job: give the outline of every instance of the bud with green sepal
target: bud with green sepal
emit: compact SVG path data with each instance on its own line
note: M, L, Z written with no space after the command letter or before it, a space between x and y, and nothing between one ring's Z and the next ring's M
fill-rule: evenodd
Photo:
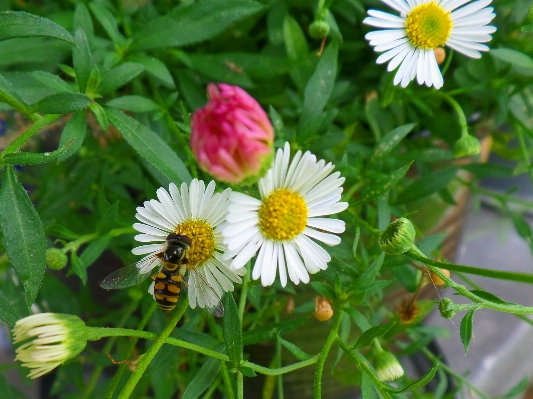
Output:
M392 381L398 379L404 375L404 370L395 356L390 352L383 349L382 348L377 339L373 339L373 344L374 366L379 380L382 381Z
M381 249L386 253L392 255L397 255L405 253L413 247L416 234L415 228L409 219L401 217L390 224L382 233L379 242Z
M481 151L481 145L478 139L472 135L466 134L456 141L454 145L454 155L456 158L479 154Z
M67 255L61 250L57 248L48 248L46 251L46 263L51 269L56 270L60 270L64 268L67 264L68 260Z

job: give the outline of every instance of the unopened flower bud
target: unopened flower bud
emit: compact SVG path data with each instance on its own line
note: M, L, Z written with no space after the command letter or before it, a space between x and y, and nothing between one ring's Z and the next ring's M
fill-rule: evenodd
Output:
M451 299L447 298L443 298L439 304L439 310L441 314L441 316L447 319L450 319L454 317L457 312L457 307L453 301Z
M14 343L27 341L16 349L16 360L21 361L23 366L31 369L28 378L37 378L50 371L82 352L87 342L87 330L84 322L76 316L64 314L43 313L29 316L17 321L13 329Z
M383 232L379 240L380 247L386 254L397 255L407 252L414 244L414 240L416 235L415 229L410 220L402 217L391 223Z
M454 155L456 158L479 154L481 151L481 145L478 139L471 135L464 135L454 143Z
M438 47L434 49L435 59L436 57L437 64L441 65L445 60L446 54L444 49L440 47Z
M295 307L295 303L293 298L292 296L288 296L287 301L284 308L284 313L288 315L293 313Z
M329 34L330 28L329 24L324 20L315 20L309 27L309 34L312 38L317 39L323 39Z
M396 357L390 352L385 350L381 350L376 354L375 361L375 367L376 373L380 381L392 381L403 376L404 375L404 371L402 367Z
M328 300L322 296L323 297L319 297L315 298L315 310L314 314L316 319L320 321L324 321L328 320L332 317L334 313L329 300Z
M245 185L254 183L267 172L273 159L273 149L274 130L266 114L257 101L242 89L236 86L221 84L209 84L207 89L210 99L206 106L195 111L191 120L191 148L198 161L200 168L209 173L217 179L228 183Z
M430 276L433 282L436 286L441 286L446 284L446 282L434 272L430 272ZM448 270L444 269L439 269L441 273L445 275L446 277L450 277L450 273Z
M64 252L57 248L48 248L45 253L46 259L46 263L51 269L56 270L60 270L64 268L67 264L68 260L67 256Z

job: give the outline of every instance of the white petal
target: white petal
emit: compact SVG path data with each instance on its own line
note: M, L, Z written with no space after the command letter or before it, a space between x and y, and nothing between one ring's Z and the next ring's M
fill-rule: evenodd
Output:
M325 218L308 218L307 222L307 226L313 227L322 230L328 231L334 233L343 233L345 230L345 222L341 220L337 219Z
M201 198L202 196L201 201L198 208L198 218L204 220L206 219L204 219L206 212L208 212L212 209L218 209L209 207L209 205L211 202L216 185L214 181L210 181L204 193L202 193Z
M334 204L317 207L310 209L309 208L308 217L324 216L339 213L343 211L348 207L348 203L344 202L340 202Z
M263 243L262 237L255 237L256 239L249 242L231 262L231 267L235 270L240 269L255 255L257 251Z
M244 222L250 220L254 220L258 223L259 219L259 215L257 211L252 211L250 212L232 212L227 214L226 219L229 223L239 223Z
M242 233L243 232L248 230L257 225L257 220L251 219L238 223L226 223L222 231L223 236L228 238L232 238Z
M166 234L164 237L159 235L160 236L157 236L149 234L139 234L133 237L136 241L143 242L154 242L152 241L160 242L165 241L166 237Z
M282 287L285 287L287 283L287 273L285 260L285 256L283 246L281 243L276 242L273 244L277 247L278 261L278 265L280 280Z
M380 18L371 17L367 17L363 20L363 24L369 25L374 27L383 28L403 28L405 23L400 17L396 20L392 20Z
M405 14L409 13L410 9L411 9L407 3L405 1L401 0L382 0L383 2L392 8L400 12Z
M267 248L266 243L267 241L265 240L259 251L256 261L253 267L252 273L252 277L255 281L261 277L263 268L265 265L263 261L265 257L266 249Z
M179 215L176 211L172 200L169 194L165 189L161 187L155 192L161 204L161 206L165 211L165 215L171 223L175 226L179 225L180 221Z
M148 245L144 245L137 247L133 248L131 252L136 255L141 255L155 253L159 252L163 250L164 246L163 244L152 244Z
M403 59L408 52L410 48L409 43L407 39L400 39L405 40L404 44L394 48L382 54L376 59L376 63L379 64L384 63L395 57L402 52L404 54L403 58L399 55L398 64ZM394 70L396 66L390 66L390 63L387 69L390 71Z
M457 19L471 14L474 13L490 4L492 0L479 0L481 1L476 1L465 6L452 12L450 15L451 19L455 22Z
M414 53L411 59L407 62L402 63L400 69L404 68L403 76L401 82L401 87L406 87L416 74L416 69L420 55L420 50L417 49Z
M337 245L341 242L341 238L336 235L327 233L320 232L311 228L306 228L304 229L303 234L323 242L328 245L332 246Z
M308 274L295 248L293 243L283 243L283 246L286 258L286 263L289 273L289 277L295 284L299 284L300 280L304 283L308 283L310 279Z
M157 213L150 211L143 207L138 207L136 217L139 221L167 231L171 231L176 227L174 225Z
M156 236L165 238L169 234L168 233L164 231L148 225L140 223L134 223L133 226L134 229L142 233L144 233Z
M407 59L411 57L415 50L410 44L411 43L407 42L405 47L403 47L401 52L400 52L392 58L390 62L387 66L387 70L390 72L397 68L398 65L402 64L407 61Z
M440 89L443 85L443 77L437 63L434 53L429 55L429 72L426 78L426 83L429 88L432 84L436 89Z
M257 206L257 208L263 203L259 200L247 195L234 191L233 190L229 196L230 203L233 204L240 204L248 206L248 205L253 206Z
M368 32L365 36L365 39L369 41L372 46L383 44L391 41L400 39L406 37L406 33L405 29L391 29L389 30L380 30Z
M382 52L385 51L399 47L400 47L401 50L401 45L402 45L408 42L408 38L403 38L379 45L374 47L374 51L378 52ZM393 56L389 57L392 58L392 57ZM399 49L398 52L400 51Z
M169 188L169 192L173 201L175 208L175 209L179 216L180 221L182 221L186 220L185 209L184 211L183 203L181 197L181 195L177 187L174 183L170 183Z
M265 248L265 252L263 261L263 265L261 275L261 282L262 286L268 286L272 285L275 279L277 270L277 263L278 257L277 252L277 246L275 246L271 240L265 240L263 247Z

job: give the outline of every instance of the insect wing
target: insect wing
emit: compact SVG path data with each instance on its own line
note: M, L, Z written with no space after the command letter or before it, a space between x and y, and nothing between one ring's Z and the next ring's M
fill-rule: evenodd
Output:
M150 276L152 271L155 266L160 266L160 254L154 254L154 255L141 259L140 261L120 269L106 276L100 285L100 287L108 290L111 289L120 289L129 287L137 284L143 281Z
M206 310L212 314L216 317L221 318L224 316L224 308L220 297L213 287L200 272L196 269L189 269L189 281L193 274L196 280L195 286L199 291L199 296L205 299L206 305ZM189 286L186 282L185 286Z

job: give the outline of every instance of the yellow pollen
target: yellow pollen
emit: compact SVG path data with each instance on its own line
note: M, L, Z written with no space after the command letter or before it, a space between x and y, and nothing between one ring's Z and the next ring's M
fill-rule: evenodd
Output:
M204 263L212 257L215 250L215 241L213 228L209 224L202 220L194 219L186 221L180 225L176 233L188 236L191 241L191 247L188 251L187 254L188 264L186 268L193 269Z
M413 45L418 48L428 49L432 49L443 46L448 39L452 30L453 24L450 14L434 1L422 4L413 8L406 17L405 27L408 38Z
M290 240L302 233L307 224L308 214L307 206L303 197L297 193L286 189L277 189L270 194L263 202L259 210L259 226L262 232L267 237L279 241L285 241Z

